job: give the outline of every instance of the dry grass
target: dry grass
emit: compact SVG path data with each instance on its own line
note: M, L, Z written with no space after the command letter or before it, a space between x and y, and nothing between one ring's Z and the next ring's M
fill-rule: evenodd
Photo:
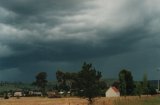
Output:
M136 97L132 99L132 98L125 99L121 100L116 100L114 101L114 105L160 105L160 97L155 96L157 97L150 96L148 97L137 98L139 97L136 98Z
M29 98L25 97L21 97L20 99L12 98L11 98L7 100L1 99L0 101L0 105L87 105L87 100L78 98L57 98L53 99L45 98L36 97L38 98L34 97L27 97Z
M22 97L19 99L13 98L7 99L9 100L0 99L0 105L87 105L88 103L89 102L85 99L79 98L57 98L51 99L47 98L33 97ZM160 99L159 99L160 97L153 97L149 96L147 97L142 97L141 99L138 97L128 97L124 98L126 97L114 98L104 98L106 97L100 98L96 98L94 101L93 105L160 105Z

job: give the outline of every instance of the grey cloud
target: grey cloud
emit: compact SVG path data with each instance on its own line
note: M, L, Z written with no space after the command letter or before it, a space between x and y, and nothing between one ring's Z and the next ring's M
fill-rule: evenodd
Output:
M83 0L79 1L75 0L69 0L65 1L59 0L16 0L12 1L6 0L0 0L0 12L2 12L0 19L0 50L1 48L0 57L1 63L0 61L1 70L6 70L12 68L18 68L26 81L27 79L24 74L30 74L32 76L42 68L43 69L50 73L54 71L60 66L68 69L68 70L72 68L77 70L83 61L87 61L94 62L95 65L100 65L101 70L105 72L104 74L114 74L111 76L115 77L117 71L113 72L109 72L105 71L107 63L111 65L107 68L112 69L119 69L125 66L132 69L135 74L139 72L137 68L143 68L143 66L149 63L144 61L144 58L149 58L146 60L152 60L159 56L157 52L159 52L159 32L159 25L160 21L159 14L160 9L157 4L157 0L153 1L145 0L140 1L138 0L133 1L123 0L116 1L104 0L96 0L92 1L88 0ZM153 63L160 61L157 59L155 62L151 62L150 66L144 67L145 68L152 68L158 64L154 65ZM148 57L149 55L155 49L155 56ZM140 62L145 62L139 66L138 62L134 64L136 60ZM49 69L54 66L53 71ZM133 58L133 62L129 60ZM110 64L111 60L112 64Z
M1 48L0 55L0 59L2 57L11 56L14 52L6 45L0 44L0 50Z
M3 81L12 81L13 82L18 79L21 74L21 71L17 68L8 68L10 69L6 69L0 70L0 80Z

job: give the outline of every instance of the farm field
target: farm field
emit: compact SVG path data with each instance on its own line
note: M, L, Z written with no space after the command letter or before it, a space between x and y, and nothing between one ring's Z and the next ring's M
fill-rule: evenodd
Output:
M51 99L47 98L35 97L21 97L20 99L16 99L15 97L13 98L12 98L5 100L1 98L0 101L0 105L87 105L87 103L88 103L86 99L78 98L57 98ZM147 97L148 96L140 98L138 97L129 97L123 98L125 97L117 98L96 98L94 101L93 105L160 105L160 97L158 96L149 96Z

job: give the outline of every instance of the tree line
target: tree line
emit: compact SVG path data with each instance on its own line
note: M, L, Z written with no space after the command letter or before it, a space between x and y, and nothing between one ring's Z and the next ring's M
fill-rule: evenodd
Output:
M102 73L94 68L91 63L84 63L82 66L81 70L77 72L64 72L60 70L57 70L56 75L57 82L56 89L60 91L62 90L65 91L72 91L70 90L76 91L75 95L82 97L86 97L90 103L92 103L92 99L95 97L104 95L107 88L107 84L102 78ZM139 95L141 98L141 94L147 94L145 95L151 94L155 94L156 92L154 88L150 85L147 79L147 75L145 73L143 79L143 80L137 82L133 80L133 77L131 71L124 69L120 71L118 77L118 81L115 81L112 85L119 89L120 91L121 96ZM33 83L40 88L43 93L45 93L46 88L47 84L47 73L45 72L41 72L36 75L36 81Z

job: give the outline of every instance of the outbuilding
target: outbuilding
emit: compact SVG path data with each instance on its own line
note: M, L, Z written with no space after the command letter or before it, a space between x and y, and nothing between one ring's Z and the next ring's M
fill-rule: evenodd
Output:
M115 87L110 87L106 92L106 94L105 92L106 97L119 97L120 95L120 94L119 90Z
M14 93L14 96L17 97L22 97L23 96L22 92L18 91Z

